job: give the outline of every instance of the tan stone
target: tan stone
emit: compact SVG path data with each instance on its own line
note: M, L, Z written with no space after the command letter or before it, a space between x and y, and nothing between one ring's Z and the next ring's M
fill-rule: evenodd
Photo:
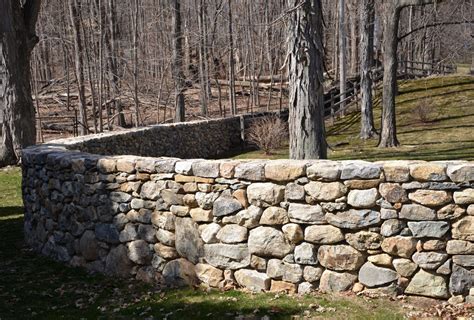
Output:
M444 205L452 201L452 196L448 192L439 190L418 190L409 194L409 199L420 204L431 207L435 207Z
M446 169L446 165L434 163L419 163L421 164L410 165L410 174L415 180L422 181L443 181L447 180Z
M266 179L270 180L283 182L284 181L292 181L297 179L305 174L306 163L308 163L304 161L286 160L277 160L273 161L269 161L265 166L265 175Z
M279 207L270 207L266 209L265 209L260 220L260 224L265 225L281 225L285 224L289 222L288 212L283 208Z
M97 165L98 170L103 173L112 173L116 172L116 160L111 158L103 158L98 160Z
M195 193L199 190L198 189L197 183L193 182L187 182L189 183L184 183L183 188L184 192L189 193Z
M184 194L183 201L184 205L185 205L191 208L195 208L198 207L198 204L194 195L192 194L186 194L185 196Z
M401 164L393 163L384 163L383 168L385 179L388 182L395 182L400 183L409 181L410 177L410 171L408 165L405 163Z
M212 210L205 210L201 208L194 208L190 210L190 214L192 218L195 222L211 222L213 221L213 217Z
M196 183L213 184L215 181L215 179L211 178L199 177L195 177L195 181Z
M438 240L429 240L423 243L423 250L428 251L440 251L445 249L446 248L446 244L444 241Z
M379 254L377 255L373 255L368 257L368 261L373 263L373 264L382 266L386 266L390 267L392 264L392 258L390 255L386 254Z
M220 165L220 174L222 177L230 179L234 177L235 167L241 162L235 161L225 161L227 162L222 162Z
M175 215L180 217L184 217L188 215L190 210L189 207L185 206L173 205L170 207L170 211Z
M198 278L202 282L207 284L211 287L219 287L220 282L224 279L223 272L223 271L210 265L206 264L198 263L195 267L195 271Z
M283 281L279 281L273 280L271 282L270 292L281 293L279 292L284 292L290 294L295 294L297 291L297 286L296 284Z
M243 189L239 189L235 191L234 190L233 197L239 201L244 208L246 208L250 205L249 204L247 197L247 194L245 190Z
M165 259L175 259L179 257L179 255L175 248L164 245L160 243L158 243L154 245L154 251L161 257Z
M117 167L117 171L120 172L131 173L135 172L135 165L134 158L132 157L119 157L118 156L116 165Z
M304 237L302 228L297 224L287 224L282 227L282 230L286 238L293 244L297 244L303 241Z
M414 238L410 237L396 236L397 237L392 237L384 239L381 246L383 251L391 255L398 256L406 258L411 258L412 254L416 251L416 246L417 242Z
M454 200L456 204L467 205L474 204L474 189L470 188L472 189L466 189L462 191L460 191L454 192Z
M254 255L251 256L250 264L251 268L260 271L265 271L267 267L267 263L266 259Z
M405 189L403 189L401 185L397 183L382 183L381 185L380 183L379 191L383 198L389 202L394 203L403 203L408 201L408 199L407 194Z
M350 189L365 189L378 188L379 184L381 183L381 179L374 179L370 180L350 180L344 181L344 184Z
M452 225L452 235L454 239L465 240L470 241L474 241L474 216L467 216Z
M150 179L150 174L146 173L141 173L141 172L136 174L136 179L143 182L151 180Z
M315 182L313 181L305 185L305 190L310 197L316 200L321 201L332 201L340 198L344 196L347 192L347 187L343 184L339 182L330 182L332 183Z
M364 289L365 288L364 285L358 282L359 283L355 283L352 289L353 292L356 293L362 292Z

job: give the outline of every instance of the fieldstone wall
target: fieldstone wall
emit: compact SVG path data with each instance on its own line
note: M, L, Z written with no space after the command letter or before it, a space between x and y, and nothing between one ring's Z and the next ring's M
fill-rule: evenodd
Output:
M69 146L50 145L26 149L23 156L23 189L25 209L25 233L28 243L38 252L69 264L108 274L176 285L205 283L211 287L241 286L256 291L281 291L305 293L318 288L324 291L367 290L385 290L445 299L453 295L467 295L474 284L474 162L408 162L404 161L373 163L358 161L267 161L183 160L175 158L150 158L134 156L102 156L68 150ZM86 150L96 150L90 144ZM129 142L130 148L138 141Z

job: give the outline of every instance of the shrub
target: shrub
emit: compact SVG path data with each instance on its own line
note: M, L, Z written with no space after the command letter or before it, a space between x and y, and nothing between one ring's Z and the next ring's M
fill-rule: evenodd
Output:
M415 116L420 122L424 123L428 123L434 121L437 115L437 113L436 109L433 104L433 102L429 99L423 99L420 104L419 104L414 108L414 112Z
M263 118L256 120L250 127L248 131L248 141L256 145L259 149L264 151L266 155L270 155L272 151L273 151L281 147L288 138L288 125L277 116L267 116Z

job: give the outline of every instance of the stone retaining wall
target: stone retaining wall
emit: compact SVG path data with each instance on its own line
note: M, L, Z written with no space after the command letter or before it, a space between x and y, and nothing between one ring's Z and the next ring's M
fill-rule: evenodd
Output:
M135 156L102 156L70 150L72 142L67 145L44 145L23 150L23 192L25 208L25 233L27 242L38 252L74 266L80 266L97 272L149 281L160 281L173 285L204 283L212 287L240 286L256 291L267 290L305 293L318 288L324 291L367 290L378 289L445 299L453 295L467 295L474 284L474 162L411 162L403 161L372 163L357 161L267 161L183 160L175 158L150 158Z

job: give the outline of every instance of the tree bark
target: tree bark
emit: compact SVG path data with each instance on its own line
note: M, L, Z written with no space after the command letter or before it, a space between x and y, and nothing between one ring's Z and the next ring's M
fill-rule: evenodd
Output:
M36 143L35 111L31 95L30 74L30 59L31 53L38 40L35 31L36 23L41 4L40 0L27 0L21 8L20 1L0 1L0 141L0 167L17 163L21 156L21 149Z
M182 30L181 11L180 0L171 0L173 14L172 15L172 32L173 50L172 67L173 78L175 85L175 122L185 122L185 116L184 81L183 62L183 37Z
M360 138L365 140L374 137L377 133L374 124L373 114L372 85L373 87L372 71L374 59L374 34L375 0L361 0L360 5L360 66L361 88L361 127Z
M340 100L341 102L339 106L343 111L345 108L346 102L344 101L346 97L346 92L347 70L347 43L346 39L347 33L346 35L345 12L345 0L339 0L338 14L339 18L339 70L340 78L339 76L340 82Z
M234 51L233 28L232 0L228 0L228 21L229 43L229 81L230 85L229 96L229 101L231 109L231 114L236 116L237 112L235 89L235 66Z
M290 159L311 159L327 157L327 149L325 137L323 94L323 61L324 53L322 40L323 36L322 6L320 0L288 0L289 6L292 14L288 38L289 70L289 105Z

